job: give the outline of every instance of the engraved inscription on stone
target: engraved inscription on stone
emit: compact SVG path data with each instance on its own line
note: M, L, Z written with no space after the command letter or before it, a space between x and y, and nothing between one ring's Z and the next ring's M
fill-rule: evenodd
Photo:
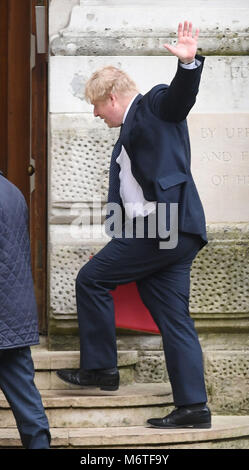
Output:
M249 114L244 113L224 114L193 114L188 117L191 142L192 158L192 172L196 182L204 207L207 219L207 222L245 222L249 220L248 202L249 200Z

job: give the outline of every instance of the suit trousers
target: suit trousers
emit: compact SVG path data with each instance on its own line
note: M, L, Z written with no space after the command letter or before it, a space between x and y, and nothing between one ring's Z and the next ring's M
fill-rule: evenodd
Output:
M9 349L0 351L0 387L9 403L15 418L16 422L23 446L27 449L49 449L50 445L50 436L48 420L47 420L39 392L34 383L34 366L31 354L30 347L20 347L22 348Z
M114 303L110 290L114 289L119 285L135 281L140 295L143 302L150 312L161 333L169 379L171 384L174 402L176 406L198 403L203 403L207 401L204 378L202 353L194 323L189 313L190 273L192 263L201 247L201 240L199 236L185 233L179 233L177 246L172 249L159 249L159 238L125 238L124 234L119 238L114 238L102 249L79 271L76 281L76 296L80 338L81 360L80 367L86 369L105 369L117 367L117 351L115 329Z

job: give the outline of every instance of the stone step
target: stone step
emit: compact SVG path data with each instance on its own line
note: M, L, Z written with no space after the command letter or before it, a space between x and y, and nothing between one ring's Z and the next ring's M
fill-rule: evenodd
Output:
M151 428L143 426L98 428L51 428L52 444L52 448L71 449L116 449L114 448L123 449L186 449L248 449L249 445L249 416L213 416L213 421L212 428L206 430L196 429L167 430ZM17 430L12 428L0 428L0 448L17 448L21 446L20 440Z
M50 351L45 348L39 346L37 347L32 347L32 356L36 372L35 377L35 382L39 390L47 390L52 389L56 390L63 389L74 389L75 386L62 382L56 375L56 370L63 368L79 368L80 360L80 356L79 351ZM134 368L138 360L138 355L137 351L118 351L118 364L120 375L120 384L131 384L134 380Z
M96 388L80 388L72 390L40 390L42 399L51 428L70 428L119 427L123 427L144 425L149 417L160 417L170 412L173 407L171 391L169 385L163 384L133 384L129 385L121 386L118 391L112 392L108 392L102 391ZM15 426L15 422L11 411L4 395L0 393L0 428Z

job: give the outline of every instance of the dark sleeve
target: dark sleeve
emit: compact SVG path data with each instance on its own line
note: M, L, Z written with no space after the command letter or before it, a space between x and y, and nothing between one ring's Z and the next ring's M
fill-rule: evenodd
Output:
M199 85L205 58L197 54L196 59L200 61L200 65L193 69L182 68L178 60L178 66L176 74L170 85L156 85L149 93L149 104L154 114L161 119L172 122L179 122L185 119L195 103L199 88Z

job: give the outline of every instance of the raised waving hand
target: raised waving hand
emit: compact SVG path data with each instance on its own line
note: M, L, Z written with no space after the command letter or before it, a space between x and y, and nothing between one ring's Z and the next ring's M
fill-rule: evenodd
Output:
M197 50L197 44L199 33L199 29L197 28L193 36L192 23L185 20L183 27L182 23L179 23L178 28L178 42L176 46L168 44L164 44L164 47L170 51L174 55L179 58L181 62L186 64L191 62L194 60Z

